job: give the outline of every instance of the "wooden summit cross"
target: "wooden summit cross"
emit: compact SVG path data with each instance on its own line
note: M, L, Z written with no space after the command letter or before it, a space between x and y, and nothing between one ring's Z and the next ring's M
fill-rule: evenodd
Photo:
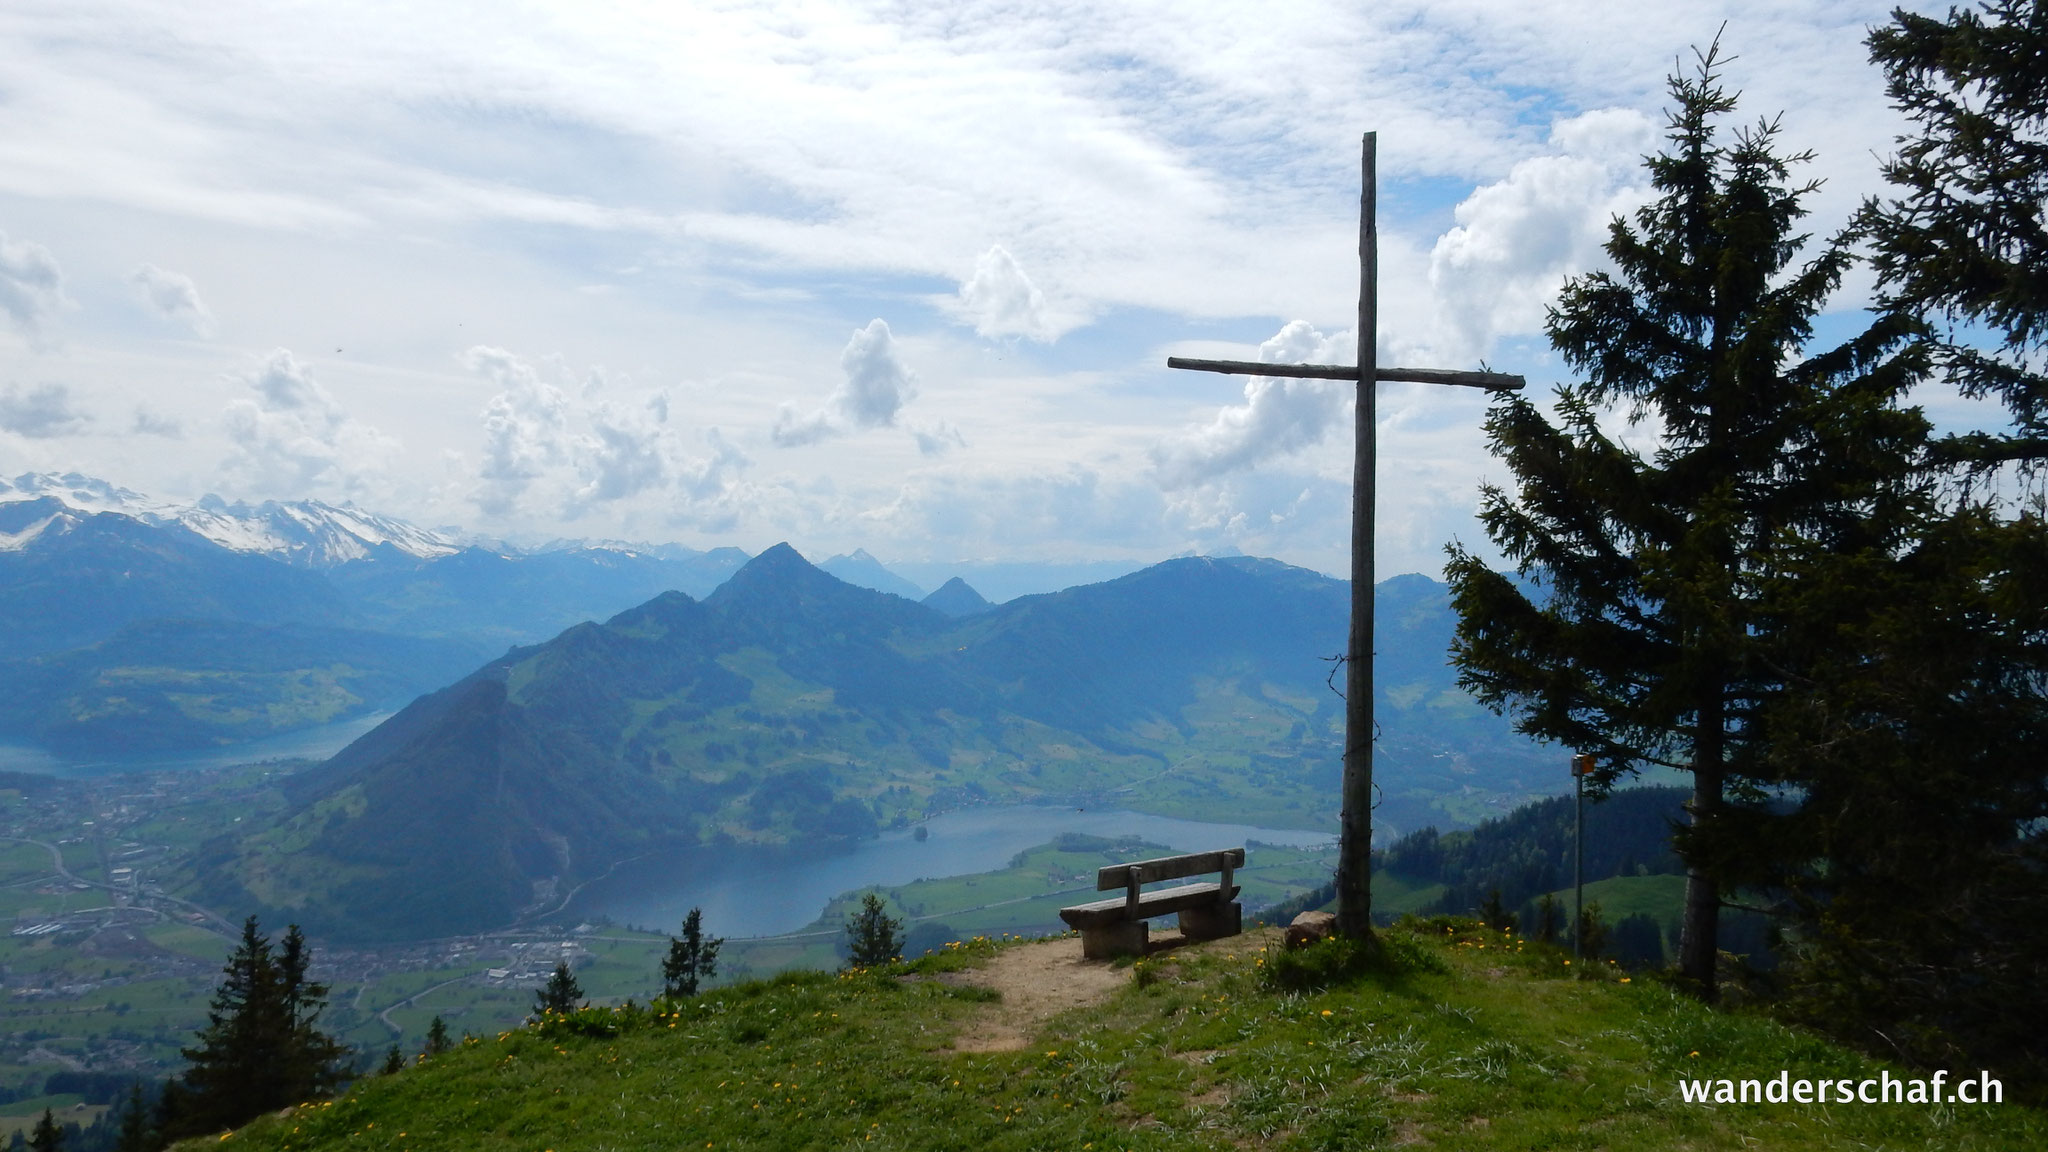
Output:
M1343 763L1340 857L1336 881L1338 931L1361 940L1370 933L1370 878L1373 718L1373 614L1376 381L1436 383L1510 392L1525 387L1523 377L1490 372L1377 367L1376 360L1376 132L1363 137L1359 251L1360 283L1356 366L1263 363L1169 358L1168 367L1234 374L1360 381L1355 411L1354 514L1351 541L1351 614L1346 659L1346 729Z

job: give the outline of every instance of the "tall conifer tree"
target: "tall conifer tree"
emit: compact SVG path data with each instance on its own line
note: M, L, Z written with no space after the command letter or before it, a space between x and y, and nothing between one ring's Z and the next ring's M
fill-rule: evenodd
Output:
M55 1123L52 1111L46 1108L35 1126L27 1142L27 1146L30 1152L61 1152L64 1146L64 1131Z
M326 987L306 978L311 955L297 926L290 926L281 950L274 949L253 915L245 921L241 942L227 961L197 1046L181 1052L192 1065L182 1077L183 1090L165 1111L172 1126L167 1134L177 1138L237 1126L257 1115L323 1095L338 1082L347 1049L316 1027L325 1003Z
M2013 461L2048 462L2048 214L2048 81L2048 4L2040 0L1992 0L1979 6L1951 8L1945 20L1900 10L1868 39L1874 61L1885 70L1889 96L1917 127L1885 170L1897 195L1869 203L1864 213L1885 306L1908 314L1937 313L1964 326L1938 346L1942 367L1966 395L1998 397L2012 413L2015 427L2002 434L1979 433L1958 437L1948 445L1955 457L1981 466Z
M162 1144L156 1140L151 1121L151 1114L140 1083L132 1084L123 1107L113 1152L155 1152Z
M1981 470L2016 462L2037 471L2048 458L2048 290L2048 94L2040 64L2048 50L2048 7L2035 0L1997 0L1938 19L1901 11L1868 41L1894 100L1918 128L1886 170L1897 197L1868 203L1859 222L1872 242L1882 305L1903 324L1945 317L1951 328L1928 345L1944 375L1965 393L2002 399L2014 418L2011 428L1924 442L1895 499L1865 505L1860 540L1790 541L1762 586L1764 626L1789 689L1762 717L1766 776L1800 801L1795 809L1760 817L1750 837L1758 882L1783 896L1797 931L1788 975L1795 1007L1816 1023L1875 1047L1922 1061L1988 1063L2040 1090L2048 1079L2048 998L2036 975L2048 936L2048 696L2048 532L2038 500L2015 507L1989 489L1944 484L1947 469Z
M1486 426L1494 450L1516 476L1516 492L1483 489L1481 519L1492 539L1534 585L1519 585L1455 545L1447 569L1460 622L1453 652L1463 683L1494 709L1514 711L1520 731L1599 757L1596 788L1647 765L1690 771L1694 789L1678 846L1688 868L1678 966L1705 997L1715 995L1719 907L1741 857L1728 805L1750 797L1754 711L1780 687L1776 672L1758 658L1757 582L1783 534L1854 531L1850 508L1896 471L1882 449L1925 425L1892 403L1916 373L1914 361L1894 355L1913 325L1886 318L1840 349L1808 351L1812 323L1851 259L1840 240L1796 264L1807 237L1795 232L1814 184L1791 184L1790 167L1809 158L1777 152L1775 121L1724 135L1720 123L1737 105L1718 80L1718 44L1701 55L1694 75L1673 77L1667 150L1646 160L1656 197L1629 221L1614 220L1606 250L1615 267L1568 283L1547 324L1550 342L1585 380L1557 390L1558 426L1521 395L1498 400ZM1601 423L1617 407L1655 447L1630 448Z

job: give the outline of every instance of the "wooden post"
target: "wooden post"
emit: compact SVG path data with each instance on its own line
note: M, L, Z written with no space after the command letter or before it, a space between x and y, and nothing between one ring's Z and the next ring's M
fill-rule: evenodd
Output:
M1376 132L1363 135L1359 247L1361 274L1357 334L1358 386L1355 405L1354 466L1354 509L1351 538L1350 625L1346 656L1346 721L1343 757L1340 853L1337 878L1337 931L1358 940L1371 936L1370 856L1373 797L1373 626L1376 441Z
M1584 778L1591 769L1592 756L1588 755L1574 756L1573 769L1575 788L1574 882L1574 919L1572 929L1573 939L1574 979L1582 979L1584 970L1583 935L1584 918L1583 907L1583 848Z

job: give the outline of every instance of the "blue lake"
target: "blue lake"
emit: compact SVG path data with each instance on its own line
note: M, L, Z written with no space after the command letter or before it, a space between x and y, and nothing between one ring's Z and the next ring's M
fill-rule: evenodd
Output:
M926 822L927 839L917 841L912 830L891 831L837 855L805 858L698 852L664 854L628 863L608 877L586 886L571 903L572 914L607 916L620 923L673 932L692 906L702 908L707 928L722 936L743 937L790 933L813 923L833 896L862 887L998 870L1019 852L1070 832L1109 837L1137 836L1182 852L1241 846L1249 840L1281 845L1312 846L1335 842L1335 834L1199 822L1118 810L1028 805L990 805L952 811Z

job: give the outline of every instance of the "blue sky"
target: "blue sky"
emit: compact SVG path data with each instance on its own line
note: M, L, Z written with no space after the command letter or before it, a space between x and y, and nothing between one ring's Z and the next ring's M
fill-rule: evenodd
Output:
M1205 3L241 4L27 3L0 16L0 473L76 469L164 499L345 499L427 524L522 540L586 537L761 548L783 539L818 557L863 546L886 561L1154 559L1233 548L1343 574L1349 512L1348 385L1284 384L1166 371L1166 355L1352 357L1359 134L1380 133L1382 362L1522 371L1542 390L1560 378L1540 336L1543 306L1564 276L1598 267L1606 219L1641 202L1640 154L1657 146L1666 74L1720 29L1743 120L1782 112L1787 148L1816 150L1813 231L1828 233L1879 183L1878 164L1901 129L1861 43L1888 3ZM1465 391L1390 384L1381 388L1380 572L1438 571L1447 540L1484 541L1471 513L1479 481L1504 479L1478 433L1485 400ZM1948 397L1925 398L1950 423L1984 418ZM1868 296L1859 278L1836 301L1844 323Z

